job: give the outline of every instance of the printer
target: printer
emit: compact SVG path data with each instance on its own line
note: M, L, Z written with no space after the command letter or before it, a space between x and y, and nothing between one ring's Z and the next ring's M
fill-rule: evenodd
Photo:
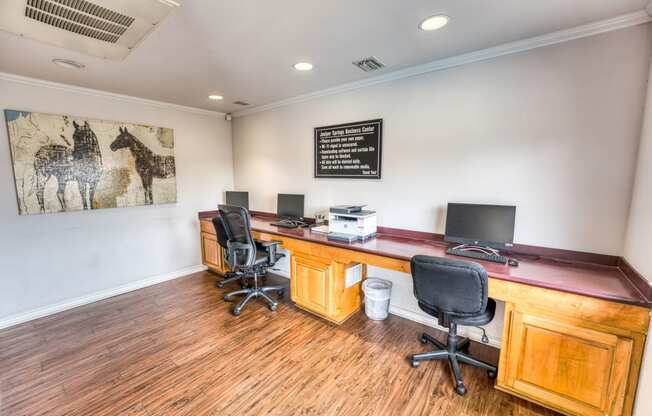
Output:
M329 210L329 236L334 237L340 235L348 240L363 240L376 236L377 228L376 212L362 209L365 206L353 205L332 206Z

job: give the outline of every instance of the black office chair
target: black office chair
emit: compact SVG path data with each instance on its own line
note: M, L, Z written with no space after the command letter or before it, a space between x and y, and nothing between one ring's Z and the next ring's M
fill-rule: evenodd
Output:
M470 340L457 337L457 326L461 325L478 327L490 323L495 315L496 302L488 297L488 277L484 268L477 263L418 255L412 258L411 265L415 294L420 308L430 315L437 318L440 325L448 327L449 331L446 346L425 332L421 337L421 342L425 344L430 342L440 349L436 351L417 354L409 356L413 367L418 367L421 361L447 359L450 363L455 379L457 393L463 395L467 392L462 379L459 363L469 364L485 369L490 378L496 378L497 368L470 356L461 351L468 351Z
M281 298L284 293L284 286L269 286L261 287L259 279L284 255L276 252L280 242L269 242L257 241L253 239L249 213L246 209L239 206L219 205L218 209L228 238L227 243L227 255L232 263L232 270L237 273L242 273L245 278L251 277L254 286L228 293L224 298L228 302L238 295L244 295L240 302L232 309L232 313L237 316L251 299L260 297L268 302L270 310L275 311L278 306L278 302L271 298L268 293L276 292Z
M216 286L223 289L226 284L235 281L242 280L243 274L235 271L231 256L230 257L227 244L228 242L228 236L222 218L218 216L212 219L213 224L215 229L218 243L224 254L224 259L231 271L225 273L224 278L216 281Z

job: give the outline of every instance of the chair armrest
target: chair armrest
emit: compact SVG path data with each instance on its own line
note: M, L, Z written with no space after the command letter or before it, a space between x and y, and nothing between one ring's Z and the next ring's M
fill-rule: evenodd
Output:
M281 253L277 253L278 246L282 243L279 241L267 241L255 240L256 244L260 246L267 251L268 257L268 264L272 266L281 258L286 256Z
M246 261L246 265L250 265L254 263L255 257L255 247L249 245L249 244L231 241L227 241L227 248L229 255L230 259L237 259L237 253L240 252L240 253L245 252L247 257ZM234 264L238 267L238 262L234 260Z
M228 247L237 250L250 250L251 248L248 244L236 242L229 241L228 243Z

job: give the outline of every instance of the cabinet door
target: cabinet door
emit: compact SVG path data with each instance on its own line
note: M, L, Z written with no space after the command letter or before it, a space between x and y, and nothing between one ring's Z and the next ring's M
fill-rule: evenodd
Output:
M218 243L215 235L203 232L201 234L202 256L203 264L216 271L222 272L222 250Z
M329 316L331 312L330 304L331 296L330 290L332 286L332 268L330 262L317 260L315 257L306 257L294 254L291 259L291 288L292 300L300 306L311 311L325 316Z
M508 388L527 397L568 414L587 415L622 415L632 350L632 340L607 333L581 327L549 317L517 310L513 310L509 331L510 335L505 373L502 380Z

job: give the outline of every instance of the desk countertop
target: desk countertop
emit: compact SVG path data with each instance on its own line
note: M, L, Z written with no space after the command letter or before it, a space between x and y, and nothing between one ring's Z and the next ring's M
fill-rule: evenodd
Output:
M652 301L641 293L620 267L567 261L540 257L514 255L521 262L518 268L485 261L478 261L493 278L619 302L652 308ZM262 217L253 217L251 226L255 231L291 238L407 261L417 254L434 256L460 258L446 254L446 244L438 240L412 238L380 233L374 238L363 242L346 243L328 240L325 235L311 232L308 228L286 229L270 225L273 219ZM200 218L207 219L215 215L211 212L200 213Z

